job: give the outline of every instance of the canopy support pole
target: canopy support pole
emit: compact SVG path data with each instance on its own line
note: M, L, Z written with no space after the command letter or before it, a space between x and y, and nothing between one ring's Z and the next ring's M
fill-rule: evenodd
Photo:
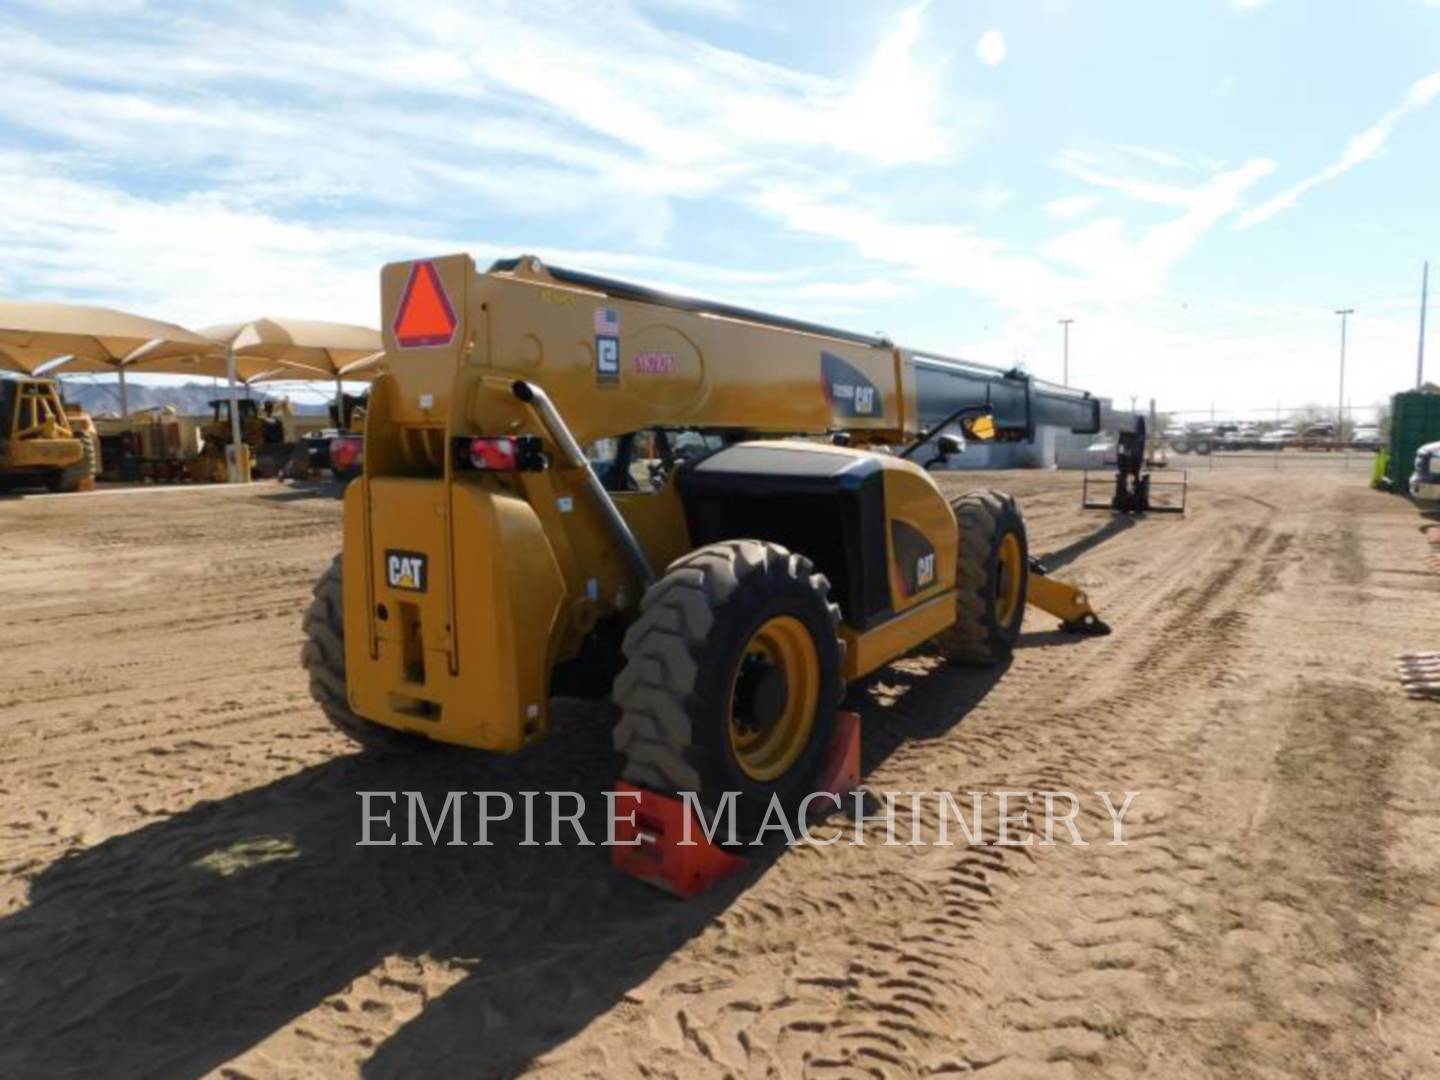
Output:
M241 463L241 430L236 383L237 373L233 343L226 349L229 400L232 443L232 454L233 466L229 473L232 482L243 482Z
M128 400L125 365L122 363L117 367L118 375L118 386L119 408L120 416L124 418L128 417Z
M336 408L336 427L343 433L348 427L344 409L343 380L337 375L335 383L336 394L335 398Z

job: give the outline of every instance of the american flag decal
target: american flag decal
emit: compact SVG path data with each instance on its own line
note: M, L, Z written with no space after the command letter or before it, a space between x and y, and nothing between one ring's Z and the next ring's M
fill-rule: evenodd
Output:
M596 335L618 337L619 331L619 312L613 309L597 307L594 312L594 327Z

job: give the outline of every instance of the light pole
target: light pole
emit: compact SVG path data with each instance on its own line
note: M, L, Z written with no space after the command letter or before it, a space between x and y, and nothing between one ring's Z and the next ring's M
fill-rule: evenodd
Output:
M1062 384L1068 387L1068 353L1069 331L1070 325L1075 321L1072 317L1058 320L1063 329L1063 369Z
M1337 443L1343 439L1344 407L1344 380L1346 345L1348 316L1354 312L1354 308L1336 310L1334 314L1341 315L1341 340L1340 359L1339 392L1336 438Z
M1422 273L1422 292L1420 310L1419 344L1418 343L1416 390L1421 390L1423 385L1424 355L1425 349L1426 310L1428 299L1428 261L1425 261Z

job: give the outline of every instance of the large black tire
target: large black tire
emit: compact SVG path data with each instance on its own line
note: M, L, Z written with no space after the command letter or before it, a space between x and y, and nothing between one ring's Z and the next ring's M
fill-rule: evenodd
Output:
M623 713L614 731L614 744L624 759L623 776L628 782L664 793L695 792L707 808L719 807L725 792L736 791L737 818L743 828L752 829L776 795L788 812L812 789L834 736L843 688L843 645L837 636L840 612L829 600L829 582L808 559L776 544L753 540L734 540L707 545L672 563L665 575L645 592L640 618L629 628L622 645L627 664L615 681L613 696ZM813 663L819 673L809 731L792 764L774 779L756 779L741 766L731 734L732 702L756 632L787 616L799 621L813 648ZM778 699L788 705L792 691L782 677Z
M98 478L101 471L101 455L98 435L92 431L82 431L76 435L82 442L84 450L85 475L92 480Z
M279 478L293 480L307 480L310 476L310 457L307 449L301 442L292 445L279 471Z
M349 708L346 685L343 612L342 557L338 554L314 587L312 602L304 618L303 627L306 638L302 651L302 665L308 670L311 694L331 724L365 750L383 753L406 753L430 746L429 741L419 736L393 730L356 715Z
M935 640L948 659L962 663L991 665L1009 658L1023 623L1028 575L1028 547L1024 520L1014 498L1000 491L984 490L965 493L951 501L959 532L957 563L957 618L955 624ZM1007 568L1002 557L1009 537L1018 545L1018 565ZM1016 596L1015 577L1018 573L1018 596L1005 611L1002 596Z

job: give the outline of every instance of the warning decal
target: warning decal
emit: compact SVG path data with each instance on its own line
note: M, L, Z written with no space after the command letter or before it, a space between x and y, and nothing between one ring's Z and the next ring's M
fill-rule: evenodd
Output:
M433 261L423 260L414 263L398 308L393 328L397 342L401 348L422 348L448 345L452 341L458 320Z

